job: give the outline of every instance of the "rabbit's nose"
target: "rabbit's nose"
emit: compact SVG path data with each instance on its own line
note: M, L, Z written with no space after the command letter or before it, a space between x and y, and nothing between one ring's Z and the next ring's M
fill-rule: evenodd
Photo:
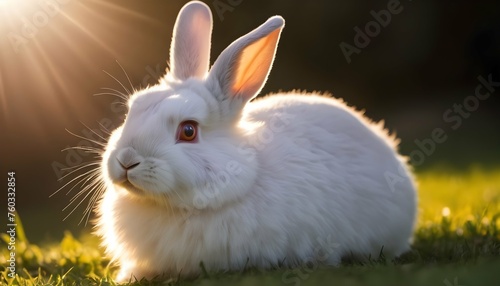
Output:
M134 168L140 164L141 160L141 158L133 148L129 147L128 147L121 150L117 152L116 158L119 163L124 169L129 170Z

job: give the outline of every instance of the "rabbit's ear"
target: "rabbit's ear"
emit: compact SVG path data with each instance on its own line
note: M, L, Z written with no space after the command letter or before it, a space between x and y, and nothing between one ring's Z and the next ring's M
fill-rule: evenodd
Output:
M284 19L279 16L274 16L269 19L263 24L254 30L238 39L223 51L214 64L210 71L207 81L219 101L238 99L243 105L257 95L266 81L272 65L281 31L284 26Z
M170 50L170 61L171 71L170 75L179 80L184 80L191 77L203 79L208 71L209 63L212 26L212 13L207 5L198 1L192 1L185 5L180 11L175 23Z

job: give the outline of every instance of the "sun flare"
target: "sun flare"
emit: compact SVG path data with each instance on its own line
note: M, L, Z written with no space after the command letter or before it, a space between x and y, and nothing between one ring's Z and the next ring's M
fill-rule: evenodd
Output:
M75 115L73 111L82 110L82 101L88 99L98 88L88 91L74 90L84 78L81 74L85 73L85 78L101 76L102 66L99 61L108 60L114 63L120 54L116 44L125 37L139 32L122 25L125 21L151 21L148 17L121 5L102 1L46 0L0 0L0 33L3 39L0 43L0 102L0 118L5 122L12 122L21 109L32 130L38 137L51 132L49 124L39 124L41 116L46 116L48 109L52 117L66 121Z

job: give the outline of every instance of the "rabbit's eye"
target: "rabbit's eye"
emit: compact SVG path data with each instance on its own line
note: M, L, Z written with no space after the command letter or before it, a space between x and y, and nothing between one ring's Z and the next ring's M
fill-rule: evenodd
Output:
M177 132L177 142L196 142L198 130L198 126L197 122L193 121L183 121L179 126Z

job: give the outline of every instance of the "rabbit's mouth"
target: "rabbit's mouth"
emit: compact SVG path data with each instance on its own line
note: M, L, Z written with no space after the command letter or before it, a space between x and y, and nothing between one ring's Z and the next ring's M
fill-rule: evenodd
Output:
M137 187L133 184L127 179L124 181L116 184L119 186L134 194L139 195L143 195L145 194L144 190L141 189Z

